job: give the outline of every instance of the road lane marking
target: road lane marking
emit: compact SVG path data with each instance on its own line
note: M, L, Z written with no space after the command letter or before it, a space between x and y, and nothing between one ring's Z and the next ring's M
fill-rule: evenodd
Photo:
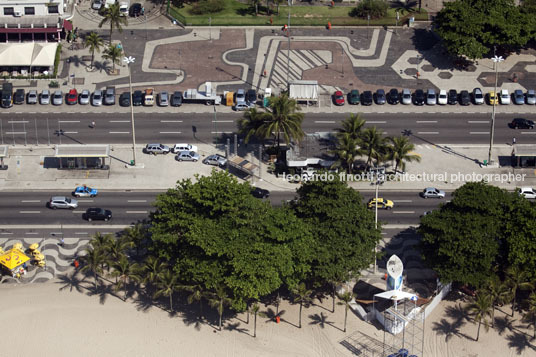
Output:
M24 134L24 135L28 132L6 132L6 135L17 135Z
M180 120L162 120L159 122L164 123L181 123L184 121Z
M139 203L144 203L148 201L146 200L127 200L127 202L132 203L138 202Z
M435 120L436 121L432 120L426 120L420 121L422 120L417 120L416 123L436 123L439 121Z
M384 124L387 122L385 121L368 121L365 123L372 124Z
M22 200L21 203L38 203L42 201L39 200Z
M78 134L78 132L76 131L65 131L62 133L67 134Z
M91 199L90 199L78 199L78 202L90 203L95 201Z
M418 132L419 135L432 135L439 134L439 132Z
M416 212L414 211L394 211L391 213L396 214L413 214Z
M324 121L320 120L318 121L314 121L314 123L323 124L333 124L337 122L333 121Z
M183 132L179 131L161 131L160 134L180 134Z
M532 135L536 134L536 132L521 132L522 135L528 135L526 134L531 135Z
M490 133L488 132L470 132L471 135L487 135Z
M410 203L414 201L412 200L393 200L393 202L398 203L402 203L402 202L406 203Z
M76 232L73 234L78 235L87 235L90 233L84 232Z
M226 131L224 132L219 131L215 132L211 132L211 134L231 134L234 132L230 131Z
M22 123L20 124L24 123L28 123L30 121L23 120L21 121L8 121L8 124L17 124Z
M5 235L13 235L13 233L11 232L1 232L0 234Z
M146 214L149 212L147 211L126 211L127 214Z
M40 211L19 211L19 213L24 214L38 214L42 212Z
M126 131L128 132L115 132L111 131L108 133L113 134L130 134L130 132Z
M80 123L80 120L60 120L57 122L62 123Z
M488 121L475 121L469 120L468 123L475 124L487 124L490 122Z
M234 123L234 121L232 120L212 120L212 123Z
M108 122L113 123L130 123L130 120L111 120Z
M79 211L73 210L72 213L75 214L76 213L77 214L81 213L85 213L85 211Z

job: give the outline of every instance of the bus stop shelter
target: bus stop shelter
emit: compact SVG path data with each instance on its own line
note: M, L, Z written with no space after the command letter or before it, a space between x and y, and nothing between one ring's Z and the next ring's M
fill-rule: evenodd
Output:
M522 145L516 144L514 146L512 163L514 167L525 168L532 168L536 167L536 148L532 145Z
M9 150L9 146L5 145L1 145L3 146L0 146L0 170L7 170L9 166L5 165L4 164L4 159L9 156L8 155Z
M56 145L55 157L58 161L58 169L77 170L97 169L98 170L109 170L110 166L106 164L107 158L109 158L110 150L110 145L83 145L70 144L66 145Z
M249 176L254 176L259 173L259 166L254 164L242 157L235 155L233 155L233 156L229 158L227 162L229 166L233 167L242 172L247 174L249 178Z

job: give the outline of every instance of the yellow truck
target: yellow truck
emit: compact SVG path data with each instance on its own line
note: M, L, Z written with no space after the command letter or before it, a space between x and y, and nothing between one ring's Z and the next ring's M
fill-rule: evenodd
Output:
M144 106L153 106L155 101L154 89L152 88L148 88L145 90L144 101Z

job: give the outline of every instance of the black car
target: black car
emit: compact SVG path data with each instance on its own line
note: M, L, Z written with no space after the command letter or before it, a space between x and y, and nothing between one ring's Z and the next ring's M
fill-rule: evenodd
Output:
M112 219L112 211L101 208L88 208L84 216L88 221L98 220L102 220L107 221L111 219Z
M130 7L129 12L129 16L132 17L137 17L141 15L143 15L142 12L143 7L142 6L140 3L135 3Z
M263 199L264 198L268 198L270 194L270 193L268 190L256 187L257 188L252 189L251 193L254 197Z
M183 99L183 95L181 91L176 91L171 95L171 99L170 102L171 106L175 106L177 107L182 105Z
M17 89L14 95L14 104L24 104L25 100L25 90L23 89Z
M534 127L534 121L522 118L514 118L510 124L510 127L514 129L533 129Z
M361 100L362 105L368 106L372 105L373 101L373 95L371 91L364 91L362 95L362 102Z
M392 88L389 92L387 98L389 104L398 104L399 102L399 93L397 89L396 88Z
M144 96L142 91L138 90L136 90L132 95L132 102L133 106L140 106L143 104L143 100Z
M448 104L454 105L457 104L458 100L458 94L456 90L454 89L450 89L448 93Z
M417 89L414 93L414 104L417 105L424 105L425 99L425 95L423 90L421 89Z
M376 100L376 104L381 105L385 104L386 102L386 98L385 91L382 89L378 89L375 94Z
M253 89L248 89L246 93L246 103L250 106L255 106L255 105L257 101L257 94L255 90Z
M466 90L462 90L460 93L460 104L466 106L470 104L471 102L471 98L469 92Z
M130 106L131 100L131 93L129 92L124 92L120 95L119 100L119 105L125 107L126 107Z

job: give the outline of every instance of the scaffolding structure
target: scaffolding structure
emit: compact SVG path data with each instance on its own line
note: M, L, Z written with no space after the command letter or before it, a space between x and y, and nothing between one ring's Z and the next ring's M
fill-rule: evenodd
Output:
M394 303L392 306L383 311L384 326L383 353L383 357L423 357L424 345L424 330L425 318L424 309L418 306L416 300L403 299Z

